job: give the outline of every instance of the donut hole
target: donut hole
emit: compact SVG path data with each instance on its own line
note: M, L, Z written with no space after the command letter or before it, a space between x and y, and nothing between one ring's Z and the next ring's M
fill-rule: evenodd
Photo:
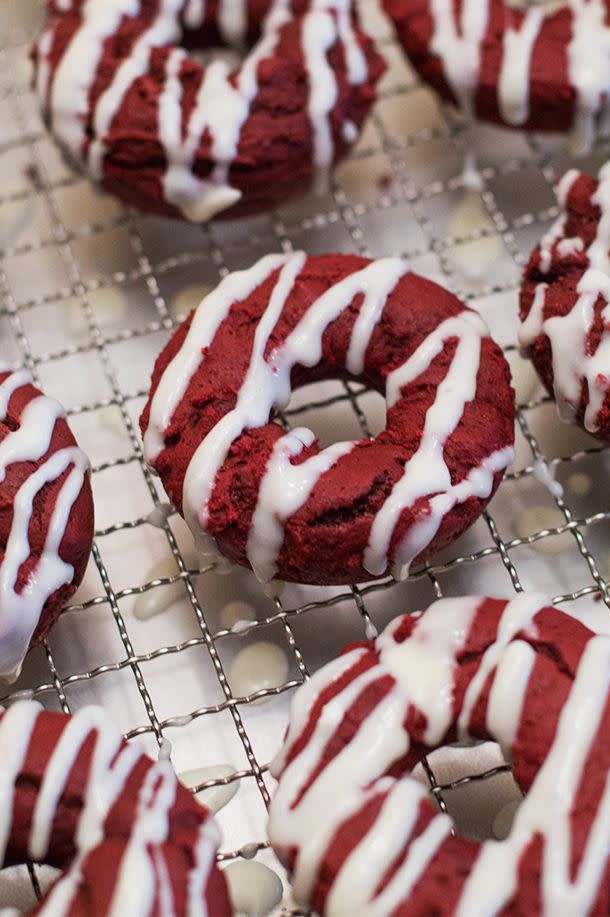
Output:
M304 426L312 430L322 447L346 440L359 439L368 434L375 438L386 426L386 404L384 395L375 389L363 386L362 381L348 378L343 380L333 377L322 381L306 383L293 389L289 403L282 414L292 427Z
M502 826L508 827L512 815L523 797L520 789L506 763L499 745L491 740L466 746L458 744L443 746L429 754L427 760L441 790L441 796L455 825L455 830L458 835L474 840L499 839ZM426 786L430 785L424 766L420 762L412 774Z
M240 52L254 44L260 36L261 28L269 7L268 3L257 3L253 7L245 6L243 20L234 8L231 16L222 17L219 5L198 0L187 0L180 13L181 43L188 50L195 49L232 48Z
M232 71L237 69L243 60L243 56L235 49L222 46L216 46L207 48L197 48L189 49L189 55L191 59L203 67L207 67L212 63L216 61L223 61Z

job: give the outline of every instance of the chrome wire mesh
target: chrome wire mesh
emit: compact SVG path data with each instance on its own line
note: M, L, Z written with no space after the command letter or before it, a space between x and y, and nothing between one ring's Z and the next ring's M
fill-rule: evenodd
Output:
M311 631L326 635L341 620L339 643L372 634L396 613L426 604L435 597L467 591L503 594L541 586L559 604L587 612L594 599L610 607L605 534L610 512L596 478L605 471L606 450L583 435L561 427L547 396L539 392L520 401L518 415L519 458L482 521L448 551L412 573L406 585L386 580L359 587L303 590L271 600L239 634L221 625L206 605L206 584L213 568L195 564L185 551L171 512L158 532L176 568L172 575L118 581L108 560L114 537L150 531L149 512L166 499L144 461L136 421L153 357L180 320L180 283L212 286L225 274L272 250L347 251L375 255L403 254L421 272L439 280L483 313L513 360L518 275L529 249L556 215L551 187L569 162L558 143L486 128L471 129L438 102L414 77L371 0L363 0L363 12L390 64L375 111L353 155L338 169L329 192L252 220L202 227L180 227L141 216L91 192L87 181L64 165L38 118L25 60L43 10L37 0L2 0L0 11L0 291L0 347L2 357L28 368L48 393L60 396L69 384L68 414L77 429L81 421L96 427L111 411L122 448L93 459L93 482L112 474L112 488L142 488L148 508L128 519L115 509L97 529L91 570L95 583L61 618L61 645L54 632L14 687L0 689L2 705L26 694L65 712L77 708L83 684L104 704L109 680L121 676L120 693L135 688L142 705L121 724L126 738L152 738L149 750L179 741L180 731L199 721L231 728L243 753L243 764L229 776L199 786L248 781L266 808L273 785L253 732L263 728L251 714L255 701L280 699L278 736L285 725L285 699L325 657L311 650ZM286 682L240 697L232 692L223 645L272 635L291 658ZM132 638L131 600L179 582L183 585L182 603L192 622L184 639L164 639L143 649ZM359 384L344 382L291 405L284 413L284 423L307 422L329 410L351 415L362 435L371 437L371 395ZM166 659L178 678L203 650L217 689L210 698L164 711L153 688L153 665ZM76 621L98 612L103 623L97 663L81 669L64 663ZM516 536L510 525L512 509L535 500L555 511L554 524ZM443 782L428 761L424 769L437 803L444 808L446 792L506 771L505 765ZM263 831L220 853L221 860L264 855L273 862ZM481 191L464 189L463 160L468 147L477 153L482 183ZM535 477L540 466L558 475L566 496L552 496ZM532 550L563 538L560 565ZM117 295L138 300L138 309L112 317ZM592 480L589 495L568 487L574 471ZM454 217L459 207L475 208L463 232ZM463 266L469 259L491 263L476 277ZM602 146L582 166L593 170L608 154ZM140 360L141 373L125 373L125 365ZM110 293L111 322L103 304ZM29 868L38 895L37 871Z

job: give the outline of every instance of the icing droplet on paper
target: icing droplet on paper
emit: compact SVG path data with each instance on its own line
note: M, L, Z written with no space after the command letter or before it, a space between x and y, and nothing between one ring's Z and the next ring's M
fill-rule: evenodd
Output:
M593 486L592 478L588 474L581 472L574 472L569 477L567 481L567 487L570 492L577 496L583 497L589 495Z
M513 800L502 808L497 814L493 820L492 829L493 835L497 840L501 841L507 838L510 833L516 813L521 803L521 800Z
M266 688L276 688L285 683L288 677L289 667L288 658L285 652L275 644L267 641L258 641L242 649L235 657L230 669L229 681L233 695L237 697L244 697ZM261 697L261 702L268 699Z
M219 617L220 624L223 629L232 630L238 634L249 623L256 620L256 613L254 607L248 602L241 600L233 600L228 602L222 607Z
M225 868L224 874L228 883L230 896L236 913L246 915L250 917L263 917L281 902L283 893L283 887L278 875L268 867L254 860L248 861L239 860Z
M155 507L147 517L145 521L151 525L160 528L164 528L167 519L173 514L174 510L171 504L167 503L163 503Z
M226 784L220 784L200 791L195 794L197 799L213 812L217 812L229 803L239 790L239 780L235 780ZM179 781L189 789L211 780L228 777L235 773L235 768L227 764L220 764L188 770L178 774Z
M526 538L543 529L553 529L565 525L566 519L559 510L542 504L538 504L526 508L519 512L512 523L516 535L520 538ZM562 534L544 537L532 543L529 547L541 554L559 554L571 548L573 539L569 531Z
M161 613L168 609L176 602L188 598L183 580L179 580L171 584L152 587L138 596L133 607L133 616L139 620L145 620ZM159 579L163 579L178 575L178 568L172 556L153 565L147 572L144 578L145 582L149 582ZM198 560L194 554L188 553L183 556L187 568L193 568L197 566Z
M172 298L170 304L170 313L174 318L181 317L186 317L192 309L196 308L202 300L210 291L210 286L205 284L191 284L178 291Z
M453 245L447 254L456 269L468 281L479 281L487 275L490 269L498 260L502 251L502 244L500 238L494 231L479 192L467 188L463 193L461 200L454 209L447 228L447 235L450 240L466 239L475 234L485 230L485 235L466 242Z

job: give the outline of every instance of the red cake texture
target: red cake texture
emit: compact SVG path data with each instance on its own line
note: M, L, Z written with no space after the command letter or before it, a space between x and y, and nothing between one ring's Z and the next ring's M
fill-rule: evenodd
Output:
M43 640L64 606L75 592L84 575L92 545L94 513L87 459L77 446L60 406L35 388L27 372L2 370L0 374L0 676L15 678L26 650ZM60 536L56 551L52 545L54 517ZM44 576L49 567L56 571L56 576Z
M156 361L150 397L141 419L146 458L158 472L166 490L197 536L203 530L215 540L217 549L233 562L253 567L259 578L315 583L360 582L391 571L403 577L412 561L419 562L453 541L477 518L498 485L512 457L514 405L507 364L479 316L444 289L412 273L400 259L376 261L349 255L297 255L267 257L247 271L228 276L175 334ZM377 437L323 449L310 431L299 429L289 437L274 417L277 407L288 399L291 389L325 378L358 378L387 397L387 426ZM192 361L185 375L176 369L190 352ZM232 433L223 440L222 430L233 423ZM211 319L215 330L204 329Z
M503 0L383 0L384 9L393 21L400 41L418 73L445 99L484 121L538 131L571 132L574 149L580 152L590 147L596 132L607 94L606 44L610 19L610 0L585 0L562 4L533 4L526 10Z
M145 212L202 221L223 212L232 217L269 209L308 188L316 174L320 181L355 140L375 96L375 85L384 69L383 61L358 25L350 3L252 0L229 4L228 0L139 0L136 16L129 0L108 7L106 0L79 0L66 4L49 1L49 20L33 50L37 92L51 130L72 160L80 164L107 190ZM182 41L186 48L202 50L224 44L251 48L235 71L218 61L206 66L179 46Z
M44 712L35 702L21 701L0 714L0 778L5 789L0 799L0 823L8 830L0 852L0 867L34 861L62 869L62 875L52 884L35 910L36 914L73 915L131 914L136 917L207 915L225 917L233 913L224 877L217 867L215 857L220 835L211 815L178 780L169 761L154 762L139 752L135 746L126 744L101 708L85 707L73 716Z
M577 423L603 441L610 442L610 319L607 311L610 298L610 171L605 165L597 179L572 169L557 183L557 194L561 209L559 217L532 254L524 272L520 302L520 343L525 354L530 356L543 383L556 400L561 417L567 421Z
M270 810L269 837L277 854L291 872L296 903L322 914L373 914L379 917L422 917L459 914L537 915L543 914L603 915L610 911L610 636L597 636L573 618L545 604L540 596L523 594L511 601L474 597L441 599L424 612L397 618L377 640L348 647L344 654L317 672L294 696L286 742L270 768L279 782ZM409 772L429 751L456 741L498 741L525 796L507 840L481 843L450 834L452 823Z

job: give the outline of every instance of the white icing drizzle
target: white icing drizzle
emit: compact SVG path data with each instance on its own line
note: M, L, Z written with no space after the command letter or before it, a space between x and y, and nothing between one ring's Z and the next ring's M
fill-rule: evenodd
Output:
M13 499L13 517L4 555L0 567L0 677L11 680L18 676L23 659L45 603L53 593L73 580L74 568L61 559L59 552L73 506L81 491L89 465L85 454L76 447L67 447L53 452L21 485ZM18 429L9 431L0 444L0 486L12 464L22 462L40 462L48 452L57 420L66 415L58 402L39 393L30 401L22 412ZM18 592L16 586L20 568L30 555L28 532L36 497L45 486L61 477L69 468L69 473L61 486L48 525L47 535L40 557L25 587ZM0 385L0 422L7 420L9 399L19 389L33 382L28 372L18 371L8 376Z
M562 239L564 243L569 240L563 239L567 217L565 213L561 213L548 231L542 238L540 244L540 269L542 273L548 273L551 266L554 246ZM567 171L555 186L555 193L561 208L565 207L571 189L580 174L575 168ZM582 248L582 240L575 238L572 242L572 250L577 251ZM570 250L564 245L561 254L569 255Z
M549 753L525 799L516 814L511 833L504 843L485 843L462 892L457 913L460 917L489 913L498 900L508 901L517 883L517 871L522 853L538 833L544 838L542 901L544 913L583 914L590 912L606 861L610 835L610 774L607 779L605 791L585 845L583 857L573 882L570 875L571 832L570 814L590 748L600 724L610 688L610 639L597 636L588 643L579 664L574 684L560 717L555 738ZM495 881L488 882L491 874Z
M451 819L438 813L414 842L383 892L376 891L398 851L407 846L426 790L409 776L391 778L382 776L409 748L409 738L402 725L411 704L426 716L426 742L441 743L451 722L456 655L467 643L481 598L443 599L430 607L405 641L396 644L394 635L402 620L394 621L375 643L380 660L345 684L321 709L305 744L300 741L316 699L362 659L365 649L353 649L317 672L293 697L287 741L270 768L279 783L270 811L269 836L277 851L297 850L292 884L298 904L308 906L330 841L346 819L364 809L368 801L382 793L388 794L369 830L359 841L331 881L323 912L334 915L357 913L387 917L402 904L450 833ZM517 887L517 873L524 849L540 834L544 843L541 886L544 913L586 914L593 904L606 863L610 834L610 775L585 848L584 857L573 879L571 875L571 812L586 763L606 705L610 686L610 638L597 636L587 643L548 755L518 811L507 841L484 843L457 904L456 913L464 917L481 917L499 912L509 903ZM516 635L521 631L535 638L532 620L545 603L543 596L521 596L507 603L500 618L496 639L489 647L468 687L460 715L463 735L468 736L469 719L486 684L492 680L487 710L487 727L508 754L516 738L535 657L534 649ZM306 791L302 792L349 709L367 686L390 673L397 681L359 725L350 742L325 765ZM298 742L300 749L286 764Z
M529 115L529 88L531 59L534 47L544 20L544 11L540 6L527 10L519 29L515 29L510 26L505 29L503 38L502 62L498 88L498 99L500 111L504 120L509 124L518 125L525 123Z
M28 844L29 857L42 862L47 854L58 803L66 787L71 767L91 734L95 735L92 759L83 795L84 801L76 834L76 856L43 902L39 912L47 917L59 917L70 912L81 876L81 865L88 853L103 842L105 820L111 808L118 800L141 757L136 745L123 745L120 735L101 708L85 707L70 718L51 752L36 801ZM165 904L164 913L174 913L173 896L165 859L159 848L169 837L171 808L175 799L177 780L169 761L161 761L149 769L138 791L138 803L127 847L119 867L109 912L116 915L128 913L140 917L152 914L157 893ZM4 791L0 796L0 864L3 858L12 818L12 805L15 781L27 757L34 729L43 709L38 704L26 700L12 705L0 721L0 746L3 750L0 781ZM207 917L204 892L214 861L219 836L214 822L207 818L201 826L194 865L189 875L189 914Z
M284 522L304 505L321 476L333 466L343 456L352 450L354 444L350 442L336 443L298 464L293 464L291 460L297 457L315 441L315 435L308 428L297 428L279 439L275 445L262 481L248 539L246 554L254 572L260 582L271 582L277 571L276 560L280 552L284 537Z
M209 432L193 454L185 476L183 495L184 516L204 551L213 550L206 533L209 503L216 476L233 444L243 431L265 425L273 409L285 406L290 398L290 373L295 365L314 366L321 360L323 331L361 294L363 300L351 334L346 363L350 373L362 373L367 349L388 298L407 270L406 262L392 258L372 262L327 289L312 305L279 347L263 359L270 337L306 261L303 252L289 256L267 256L249 270L228 276L199 306L182 347L164 371L151 403L149 426L143 438L147 462L153 463L164 446L164 433L222 322L228 317L232 302L243 300L275 271L280 271L268 305L257 325L248 368L234 407ZM406 578L411 561L430 544L448 511L473 496L483 499L490 495L495 474L508 466L514 457L512 447L501 449L488 456L460 482L453 485L443 453L445 443L460 421L466 405L475 396L482 338L489 333L479 314L466 310L442 322L423 341L406 362L387 375L386 400L390 408L400 399L401 390L425 372L450 338L458 341L449 370L427 414L420 445L375 517L362 563L371 574L380 575L386 570L392 535L403 509L431 493L430 512L417 520L395 552L392 574L399 579ZM277 558L283 542L285 521L303 505L321 477L355 446L351 443L338 443L319 451L297 466L290 461L315 441L314 433L302 427L278 439L264 471L247 544L247 556L256 575L264 582L272 579L277 571Z
M202 350L210 346L220 325L227 317L232 304L244 300L276 270L287 264L290 255L267 255L249 269L228 274L215 289L204 298L195 312L191 326L181 348L163 373L151 404L150 421L144 436L144 449L147 462L152 464L164 447L164 434L178 405L183 397L202 360Z
M485 324L477 313L467 311L446 320L434 329L407 361L388 375L386 385L386 399L389 407L396 403L402 389L421 375L441 352L447 340L454 337L458 342L449 370L438 387L435 399L426 416L422 436L417 450L407 463L403 474L375 517L364 556L364 566L369 572L379 575L385 571L392 534L403 509L425 495L441 492L441 501L434 497L429 507L448 504L442 512L433 511L416 522L395 551L393 574L396 579L406 579L411 562L431 541L440 526L443 516L458 500L453 495L455 487L451 482L449 469L444 460L444 445L461 420L466 404L474 399L479 364L481 339L488 333ZM484 490L488 480L487 496L490 492L494 473L487 472L486 481L480 483Z
M10 814L13 808L15 782L21 770L28 751L29 741L39 712L42 708L35 702L25 701L12 705L3 715L1 732L2 741L2 766L0 770L0 811L3 816L0 820L0 865L5 859L11 824Z
M531 624L533 618L540 609L550 603L544 596L526 593L516 597L506 607L499 624L496 641L487 649L483 656L477 672L468 685L457 724L460 741L468 741L468 725L479 698L492 671L498 669L500 661L506 649L518 632L523 631L533 638L537 638L537 633ZM510 750L515 730L511 728L506 735L503 730L504 718L494 721L492 713L497 710L502 713L502 692L498 690L501 685L510 686L510 680L495 678L493 689L499 696L493 706L489 702L487 727L496 736L506 755ZM511 716L516 712L516 725L519 719L520 705L512 705ZM526 684L522 684L522 690L525 691Z
M236 72L235 81L229 79L233 73L225 61L217 60L205 67L192 112L183 133L183 88L181 72L187 53L175 44L180 38L180 17L188 28L199 28L205 19L205 0L160 0L156 16L117 66L108 86L98 98L90 115L95 134L88 150L84 131L90 92L100 68L105 40L117 31L124 19L141 15L139 0L85 0L81 9L81 22L56 67L48 106L53 130L75 159L84 160L95 180L103 180L107 138L113 121L137 79L149 73L152 49L169 46L165 77L158 103L158 133L168 161L163 180L165 198L192 221L205 221L239 201L242 193L230 185L228 174L237 153L240 135L259 88L257 74L259 62L273 54L281 29L293 16L288 0L274 0L262 26L261 36ZM315 0L312 10L303 17L301 43L309 85L308 111L314 135L313 163L319 175L331 166L335 149L328 117L337 100L337 81L326 54L338 41L344 48L348 80L353 86L366 81L367 63L354 34L350 4L331 0ZM224 40L233 47L244 45L247 28L247 5L245 0L221 0L218 10L218 26ZM46 31L38 43L39 65L36 90L46 108L52 31ZM204 131L209 131L215 164L209 177L201 180L192 171Z
M530 115L529 96L531 65L534 48L546 20L564 7L569 7L571 15L571 37L566 49L569 81L576 94L575 110L570 140L571 149L577 153L588 152L595 138L597 121L603 122L609 113L606 100L610 84L610 30L605 23L607 9L604 0L546 0L540 3L506 2L504 6L524 10L518 29L507 23L503 31L500 70L497 92L498 106L505 123L522 126ZM457 100L466 112L472 113L490 10L490 0L464 0L458 22L453 0L430 0L430 11L433 21L433 32L429 47L441 60L446 78Z
M610 167L607 163L599 172L599 186L592 200L600 207L601 215L595 237L586 252L589 265L577 285L578 299L566 315L543 318L548 284L542 283L537 285L530 310L519 329L519 344L525 351L532 346L539 335L545 334L551 343L554 393L560 417L567 422L573 421L580 403L582 379L587 383L589 399L585 412L584 427L593 434L599 429L598 418L610 386L610 334L607 330L610 322L610 305L606 304L602 312L604 327L596 352L589 355L586 346L587 338L593 326L595 304L599 296L610 301ZM570 239L567 252L556 244L561 231L559 222L543 242L540 266L543 273L551 269L552 256L551 247L561 257L577 248ZM558 190L559 202L564 204L577 175L572 171L563 178Z
M589 151L595 139L596 129L596 119L602 114L606 96L610 87L610 31L605 23L607 8L605 0L568 0L573 17L571 39L567 52L569 75L570 81L576 92L576 112L570 140L571 150L577 154L583 154Z
M480 64L480 48L487 26L489 10L489 0L464 0L459 27L455 17L453 0L430 0L430 10L434 24L434 31L430 45L432 51L440 57L447 80L456 98L465 111L470 112L472 108L472 96L478 76Z

